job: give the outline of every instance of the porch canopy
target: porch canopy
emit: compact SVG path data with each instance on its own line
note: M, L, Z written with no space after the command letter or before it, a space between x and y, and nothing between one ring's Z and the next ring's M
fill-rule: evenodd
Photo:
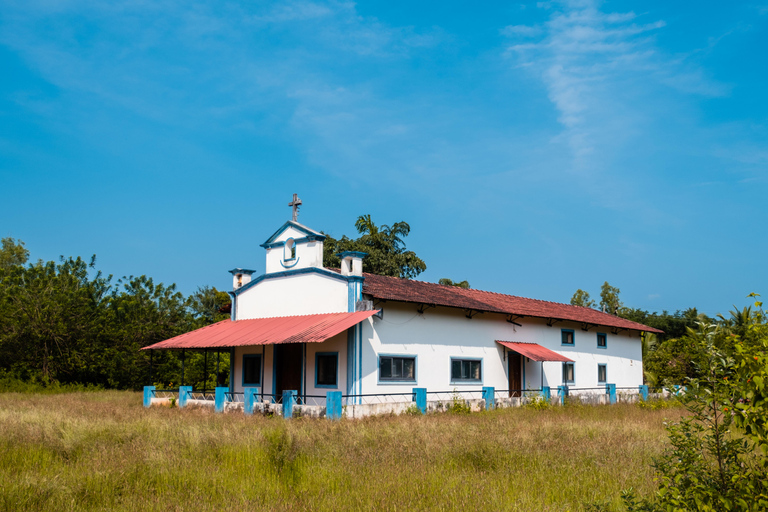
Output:
M169 349L200 349L227 348L245 346L296 343L317 343L322 342L340 333L377 313L377 310L348 313L333 313L240 320L225 320L143 348L142 350Z
M562 362L573 362L573 360L535 343L516 342L512 342L496 340L497 343L517 353L534 361L541 362L549 361Z

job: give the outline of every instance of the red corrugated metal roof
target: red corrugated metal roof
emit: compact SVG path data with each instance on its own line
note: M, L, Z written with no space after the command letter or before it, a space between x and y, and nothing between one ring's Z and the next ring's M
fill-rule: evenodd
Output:
M225 320L172 338L143 348L144 349L168 349L225 348L241 346L293 343L315 343L327 340L377 313L377 311L362 311L351 313L334 313L240 320L236 321Z
M547 361L568 362L572 362L574 361L553 351L535 343L515 342L500 341L496 339L496 342L534 361Z
M663 331L635 322L589 308L472 289L467 289L393 277L364 273L363 293L380 299L459 308L481 312L488 312L577 322L620 329L663 333Z

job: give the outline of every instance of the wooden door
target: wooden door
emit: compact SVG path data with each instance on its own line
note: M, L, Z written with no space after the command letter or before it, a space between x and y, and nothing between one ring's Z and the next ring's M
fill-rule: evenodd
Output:
M291 343L275 345L275 367L276 371L275 378L276 385L275 394L279 398L284 390L295 390L298 394L302 394L302 379L303 351L304 347L302 343Z
M508 366L509 388L509 396L514 397L518 397L522 396L521 392L522 388L522 357L517 352L508 352Z

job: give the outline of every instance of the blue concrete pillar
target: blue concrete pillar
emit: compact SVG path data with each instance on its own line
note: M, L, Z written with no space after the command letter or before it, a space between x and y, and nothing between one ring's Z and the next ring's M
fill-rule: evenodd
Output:
M143 401L143 406L147 408L151 406L151 400L153 396L153 391L155 390L155 386L144 386Z
M549 386L543 386L541 392L541 394L542 398L548 402L551 400L551 390Z
M284 419L290 419L293 415L293 408L296 402L297 390L284 390L282 395L283 415Z
M485 401L485 409L488 410L495 408L495 387L482 387L482 396Z
M606 384L605 387L606 391L606 395L607 393L609 397L609 403L614 405L617 401L616 388L616 384Z
M426 388L413 388L413 400L416 404L416 407L420 410L422 414L426 414L426 392L427 392Z
M224 406L226 399L226 394L230 389L227 387L215 387L215 412L220 413L224 411Z
M181 408L185 407L190 397L189 395L192 391L193 387L191 386L179 386L179 393L178 406Z
M259 388L251 387L245 387L244 390L244 414L249 415L253 414L254 405L256 401L257 397L259 393Z
M643 401L647 401L648 399L649 390L648 385L640 385L639 388L639 392L640 396Z
M329 419L336 420L341 419L342 413L342 391L328 391L326 395L326 418Z
M558 396L560 400L561 405L565 405L565 399L568 395L569 391L569 389L567 385L560 385L562 386L558 386Z

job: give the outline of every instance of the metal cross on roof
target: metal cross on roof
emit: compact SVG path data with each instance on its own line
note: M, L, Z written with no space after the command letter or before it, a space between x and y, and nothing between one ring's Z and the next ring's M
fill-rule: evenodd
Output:
M296 193L293 194L293 199L288 205L292 207L292 220L297 223L298 211L299 207L302 203L301 199L300 199Z

